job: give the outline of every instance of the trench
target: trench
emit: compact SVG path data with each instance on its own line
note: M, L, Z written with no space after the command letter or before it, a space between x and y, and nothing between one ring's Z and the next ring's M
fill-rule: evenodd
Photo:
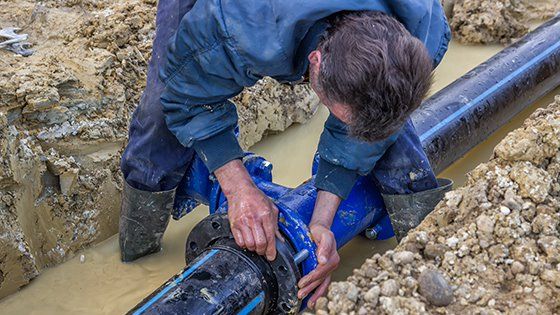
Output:
M191 228L201 219L207 215L207 207L200 207L179 222L172 221L164 238L162 252L142 259L134 263L124 264L120 262L118 244L116 237L112 237L94 248L83 251L67 262L56 267L46 270L36 279L20 291L0 301L0 314L123 314L184 266L184 242ZM323 125L328 113L324 107L320 107L317 113L308 124L293 126L281 134L268 136L265 140L254 146L251 150L271 161L274 166L274 180L280 184L294 187L310 177L312 160ZM465 174L479 164L488 160L492 153L494 146L510 131L520 126L524 119L537 108L548 105L556 94L560 94L560 89L558 88L525 110L483 142L439 175L453 179L458 186L465 181ZM502 46L465 46L452 43L449 51L436 72L433 92L442 88L500 50ZM381 241L371 241L358 236L341 250L341 267L334 273L334 280L343 280L367 258L377 252L383 252L395 246L395 240Z

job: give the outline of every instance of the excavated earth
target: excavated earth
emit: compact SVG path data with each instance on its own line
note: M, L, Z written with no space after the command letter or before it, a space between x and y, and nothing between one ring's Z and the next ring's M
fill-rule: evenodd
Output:
M393 250L370 258L345 281L332 283L327 297L318 300L316 314L560 314L560 95L553 104L532 114L522 127L512 132L496 146L491 160L470 172L465 186L447 194L432 213Z
M560 11L560 1L556 0L443 0L447 13L450 18L450 24L453 31L453 37L463 43L479 44L496 43L508 43L526 34L534 24L551 18Z
M0 150L2 157L0 164L0 298L12 293L38 275L42 269L63 262L78 250L103 240L117 232L118 217L122 179L119 172L119 158L127 139L128 122L143 90L154 31L156 0L50 0L46 1L0 0L0 28L17 27L29 35L35 54L25 58L0 49ZM308 86L293 87L281 85L270 79L266 79L235 98L240 116L240 142L245 149L260 140L266 133L282 131L293 123L304 123L315 111L319 102Z

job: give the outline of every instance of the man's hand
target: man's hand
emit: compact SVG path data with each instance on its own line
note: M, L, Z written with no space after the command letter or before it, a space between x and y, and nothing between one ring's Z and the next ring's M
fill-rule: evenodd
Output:
M309 300L307 305L311 308L313 308L317 299L325 294L331 281L331 273L338 267L340 259L337 251L336 242L334 235L327 227L326 227L319 224L310 226L310 231L317 245L317 255L319 264L317 268L300 280L298 284L299 289L298 294L298 298L302 299L315 289L316 290Z
M318 267L299 281L298 285L299 289L298 294L298 298L302 299L309 294L315 289L315 293L313 294L308 302L308 307L313 308L317 299L325 294L328 288L331 278L331 274L338 266L340 258L337 252L336 241L334 235L330 229L334 217L342 199L336 195L326 191L319 191L316 202L313 214L309 227L313 238L317 246Z
M275 238L278 228L278 210L272 201L257 188L254 188L242 188L230 198L228 196L228 215L233 235L238 245L251 251L255 251L260 255L265 255L270 262L276 258Z
M240 160L233 160L216 170L215 174L228 201L228 216L233 235L238 246L256 252L260 255L264 255L270 261L274 260L276 256L275 236L278 234L278 209L270 199L259 189L254 184L251 178L243 164Z

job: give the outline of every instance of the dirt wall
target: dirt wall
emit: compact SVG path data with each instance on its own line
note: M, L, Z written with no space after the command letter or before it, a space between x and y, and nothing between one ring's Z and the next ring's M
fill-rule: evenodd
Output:
M318 314L559 314L560 307L560 95L547 109L539 109L518 129L510 133L495 149L493 158L470 172L465 186L449 193L423 223L409 234L394 251L371 257L345 281L332 283L327 297L318 301Z
M0 28L16 26L29 35L35 52L31 57L21 57L0 49L0 150L2 154L0 165L0 298L13 292L39 274L42 269L62 262L78 250L96 243L117 232L122 180L119 171L119 157L126 142L128 122L143 90L154 31L156 0L100 0L52 0L48 1L0 0ZM248 148L269 132L280 132L293 123L304 123L315 111L319 102L308 86L292 87L281 85L270 79L266 79L233 100L238 104L242 147Z
M454 38L463 43L476 44L501 43L510 43L511 41L521 37L529 31L533 25L548 19L560 12L560 2L555 0L443 0L449 17Z

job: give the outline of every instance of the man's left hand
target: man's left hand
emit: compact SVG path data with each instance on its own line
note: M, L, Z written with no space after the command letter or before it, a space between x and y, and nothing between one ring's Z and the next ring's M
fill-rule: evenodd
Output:
M310 225L310 230L313 238L317 245L317 255L319 264L317 268L301 279L298 284L299 289L298 294L298 298L302 299L315 289L315 293L311 297L308 302L308 307L313 308L318 298L325 294L331 281L331 274L339 265L340 258L337 252L335 236L330 229L320 224L315 225Z

